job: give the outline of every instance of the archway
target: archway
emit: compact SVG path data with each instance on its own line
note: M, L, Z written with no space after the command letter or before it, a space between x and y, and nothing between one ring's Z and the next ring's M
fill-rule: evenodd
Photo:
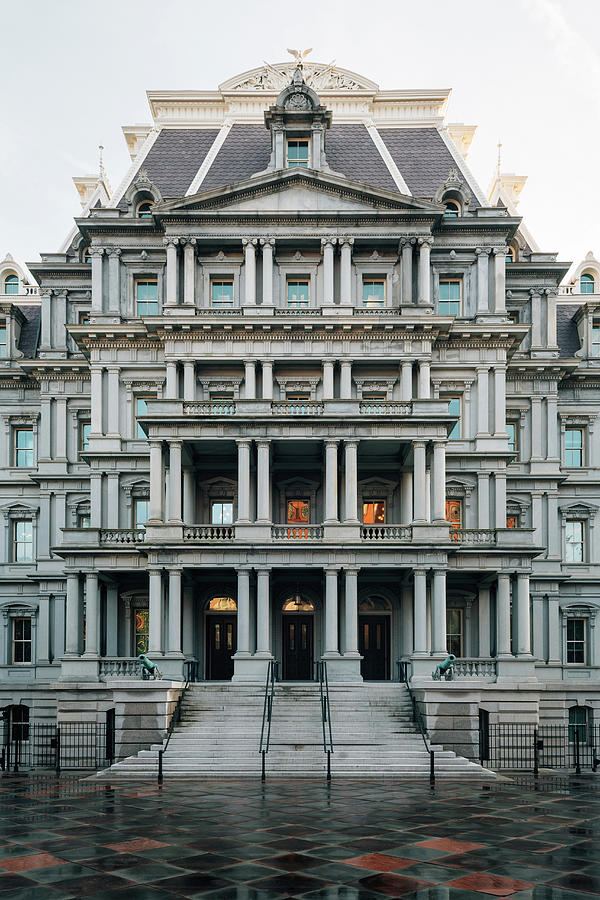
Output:
M370 595L361 599L359 606L359 652L363 658L361 662L361 673L364 680L376 681L391 680L391 621L392 605L388 599L378 595Z
M315 606L312 600L298 592L284 600L282 607L282 676L285 681L301 681L312 680L313 676L314 641L314 620Z
M233 656L237 649L237 604L234 598L228 595L218 595L211 598L206 605L205 620L206 650L206 680L228 680L232 678L234 669Z

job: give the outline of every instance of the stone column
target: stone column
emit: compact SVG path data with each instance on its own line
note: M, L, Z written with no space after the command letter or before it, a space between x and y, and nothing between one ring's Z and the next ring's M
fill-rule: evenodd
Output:
M494 311L498 314L505 314L506 310L506 291L505 280L507 247L502 247L493 249L494 257L494 276L495 282Z
M433 572L432 595L433 604L432 635L432 653L447 654L446 616L446 571L442 569L435 569Z
M499 573L497 584L497 599L496 603L497 611L497 646L496 651L498 657L511 657L511 621L510 598L510 574Z
M517 609L518 637L517 656L531 656L531 623L530 608L529 585L529 574L520 572L517 576Z
M108 268L108 313L114 315L120 315L120 257L122 252L120 248L113 247L107 251L109 259Z
M489 472L480 472L477 473L477 498L478 520L477 528L482 529L490 529L490 506L489 499L490 495L489 482L490 477Z
M477 424L478 436L485 436L489 435L489 371L487 367L479 367L477 370Z
M494 368L494 429L496 437L504 437L506 433L506 369L502 366L498 366Z
M273 400L273 361L269 360L264 360L262 363L262 398L268 400Z
M410 471L405 471L401 473L401 524L410 524L413 520L413 473Z
M423 305L431 305L431 285L430 262L430 252L433 241L433 237L422 237L418 239L419 249L419 303Z
M431 395L430 364L429 360L419 360L418 369L418 399L430 399Z
M557 395L547 397L546 401L547 413L547 455L548 459L554 460L559 458L558 445L558 416Z
M414 655L419 656L427 656L427 620L426 571L422 569L414 569L413 574L414 581L413 604L414 638Z
M531 316L531 349L542 350L542 323L541 318L542 314L541 309L541 292L533 289L529 291L530 296Z
M181 523L182 519L182 441L169 441L169 522Z
M113 437L120 437L120 418L119 414L120 398L120 371L119 367L113 366L108 368L108 391L107 416L107 422L108 434Z
M92 528L101 528L103 524L102 505L102 473L97 471L90 471L90 523Z
M244 239L242 243L244 247L245 265L244 273L245 275L245 292L244 296L246 305L256 305L256 251L257 239Z
M262 305L273 305L273 263L274 239L261 239L262 251L262 262L263 266L262 273Z
M358 645L358 568L346 568L345 574L345 656L359 656Z
M186 360L183 362L184 376L184 401L195 401L196 397L195 363L193 360Z
M412 361L404 361L401 365L401 400L405 402L410 402L413 398L413 374L412 376L413 368Z
M101 367L93 366L90 370L90 393L91 415L91 435L95 437L99 437L103 435L103 372Z
M56 402L56 460L60 460L66 462L67 458L67 449L66 445L67 441L67 397L57 397Z
M103 248L91 247L89 251L92 260L91 267L91 281L92 285L91 312L92 315L97 315L103 313L103 258L104 252Z
M560 641L559 601L558 597L548 597L548 634L549 638L548 655L548 663L559 664L561 656Z
M413 494L414 498L413 509L414 521L420 523L424 523L428 521L426 502L426 446L424 441L413 441Z
M116 472L109 472L106 477L107 479L107 509L106 524L108 528L119 528L119 485L120 475L118 471Z
M412 263L414 238L404 237L400 240L401 256L401 301L403 305L412 304L413 300L412 271Z
M238 456L238 523L250 523L250 440L237 440Z
M475 251L477 258L477 314L484 314L489 312L489 286L488 282L489 262L490 249L478 248Z
M341 245L340 294L340 303L343 305L352 305L352 247L354 242L354 238L344 238L339 240Z
M557 350L557 329L556 310L557 292L553 290L546 290L547 302L547 345L549 349Z
M433 446L432 475L432 510L433 520L437 522L445 522L446 516L445 510L446 494L446 447L445 443L439 442L434 442Z
M256 399L256 367L255 369L256 362L253 358L249 360L244 360L245 369L244 388L244 393L245 399Z
M325 656L339 655L338 630L338 568L326 568L325 574Z
M327 440L325 443L325 524L338 524L338 441Z
M323 256L323 301L324 305L334 305L334 247L335 239L327 238L322 238L321 241Z
M162 240L166 246L166 305L176 305L178 302L178 256L177 249L178 239L173 237L169 237Z
M50 663L50 595L46 593L39 593L39 611L37 633L36 659L37 665L46 665Z
M184 249L184 292L183 301L186 306L195 307L195 250L196 238L190 238L185 240Z
M258 569L257 574L257 654L271 656L270 585L270 569Z
M68 572L66 576L67 587L66 594L66 631L65 656L79 656L79 633L80 613L79 604L80 600L79 593L79 573Z
M250 569L243 567L237 569L237 605L238 609L237 620L237 649L236 656L250 656Z
M490 592L489 588L479 588L478 595L478 620L479 642L479 656L485 658L489 657L491 652L490 645Z
M160 569L148 569L149 583L149 655L162 655L163 641L163 605L162 574Z
M182 574L181 569L169 569L169 595L168 618L168 651L169 655L180 655L182 635L181 630L182 604L181 586Z
M164 475L164 463L162 442L158 441L150 441L150 521L156 523L163 522L163 517Z
M51 459L51 411L52 401L50 397L41 397L40 402L40 425L38 435L38 461Z
M533 396L531 399L531 459L536 460L540 460L542 456L542 400L541 396Z
M111 657L118 656L118 590L116 585L106 584L106 603L105 607L106 613L106 656ZM130 652L128 647L126 654Z
M191 524L196 522L195 499L195 473L190 467L186 466L183 469L183 519L185 524Z
M169 360L165 362L166 376L165 395L165 399L177 399L178 393L177 362Z
M351 399L352 395L352 360L341 360L340 364L341 368L340 381L340 399Z
M334 399L334 360L323 360L323 400Z
M267 524L271 522L271 494L270 471L270 440L257 440L257 523Z
M86 621L86 625L85 648L84 655L88 657L97 657L99 653L99 616L98 593L98 573L87 573L85 579Z
M506 487L507 481L505 472L494 472L495 499L495 528L506 528Z
M357 507L358 503L357 488L358 478L357 459L358 441L345 441L344 445L345 463L344 461L345 477L345 524L359 524Z

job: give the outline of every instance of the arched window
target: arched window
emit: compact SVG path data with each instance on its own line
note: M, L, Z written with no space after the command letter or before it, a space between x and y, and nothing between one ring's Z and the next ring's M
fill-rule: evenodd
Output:
M592 275L588 273L583 273L580 278L580 294L593 294L595 290L595 286L594 279Z
M220 596L218 597L213 597L208 604L208 610L211 612L237 612L237 606L236 602L233 598L226 596Z
M457 200L452 199L448 199L444 201L445 209L444 218L456 218L460 217L461 211L460 205Z
M514 246L510 245L507 250L506 259L506 263L514 263L516 260L516 252Z
M81 255L81 261L84 263L91 263L92 259L91 260L90 250L89 246L85 246L82 250Z
M19 277L15 274L11 274L5 277L4 284L4 293L8 295L19 295Z
M152 219L152 211L153 203L149 201L145 200L138 204L136 211L137 217L141 219Z
M314 612L315 607L313 602L297 593L292 597L288 598L283 604L282 609L283 612L290 612L294 613L303 612Z
M391 603L388 599L378 596L373 596L371 597L363 598L359 604L359 610L361 613L374 612L388 612L392 610Z

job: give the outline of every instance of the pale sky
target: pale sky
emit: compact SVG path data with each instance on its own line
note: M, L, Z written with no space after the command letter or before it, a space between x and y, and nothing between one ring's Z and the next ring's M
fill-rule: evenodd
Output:
M78 0L0 0L3 43L0 55L0 260L8 250L20 261L35 261L40 251L56 252L81 208L72 177L98 170L98 144L103 143L105 168L114 189L130 163L120 126L151 121L145 93L147 89L215 89L221 81L263 63L287 60L286 48L314 47L310 58L356 71L377 82L382 89L452 88L447 121L478 125L468 162L486 195L496 163L498 139L502 140L502 170L530 176L518 208L542 250L559 252L559 259L579 261L589 249L600 255L598 152L600 145L600 3L596 0L463 0L367 0L324 0L308 4L238 0L221 3L202 0L105 0L87 5Z

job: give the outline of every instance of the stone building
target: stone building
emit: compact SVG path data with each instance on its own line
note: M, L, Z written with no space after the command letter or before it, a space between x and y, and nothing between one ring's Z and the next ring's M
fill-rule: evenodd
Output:
M101 718L111 708L126 730L129 703L143 698L159 712L175 696L185 672L196 679L262 684L269 659L279 659L283 681L311 680L315 660L327 659L330 680L361 684L372 692L407 669L438 738L457 747L471 744L482 712L497 720L589 721L600 704L599 560L600 449L594 431L600 403L600 265L590 254L562 287L569 265L537 247L515 208L525 179L499 173L486 197L465 162L475 128L444 122L449 90L384 91L363 76L332 66L290 63L262 67L228 80L215 91L149 92L152 125L123 128L133 163L114 191L104 175L75 179L84 208L59 253L45 253L27 270L8 257L0 266L0 379L3 428L0 479L3 539L0 549L0 702L17 716ZM139 680L138 652L158 661L166 680L150 687ZM453 682L432 682L432 669L450 651L458 657ZM154 736L138 728L128 747Z

